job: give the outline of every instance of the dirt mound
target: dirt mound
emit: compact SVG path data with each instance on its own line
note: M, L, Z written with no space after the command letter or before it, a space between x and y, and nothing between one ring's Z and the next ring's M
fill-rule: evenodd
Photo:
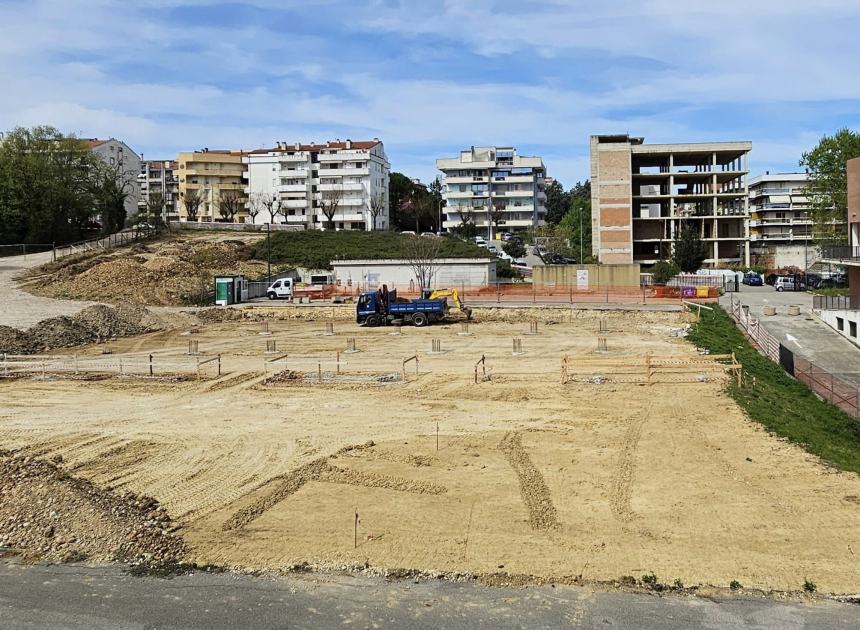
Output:
M84 324L71 317L62 316L41 320L27 331L36 341L39 348L44 349L69 347L87 344L96 340L96 335Z
M31 560L67 561L119 561L156 566L178 562L187 553L184 541L174 533L176 529L165 509L152 499L130 493L120 496L100 489L87 481L71 477L54 463L30 458L6 451L0 451L0 546L9 547Z
M36 294L59 298L92 300L113 303L136 303L158 305L179 305L200 304L208 301L214 274L243 274L254 278L265 270L265 263L251 259L252 247L240 240L210 241L178 237L145 245L78 257L66 263L60 261L40 267L25 285L28 290Z
M160 329L160 323L157 317L141 306L130 304L123 304L114 308L103 305L97 305L86 308L74 316L75 320L91 331L97 341L104 341L109 339L136 335Z
M0 326L0 353L19 354L30 354L54 348L71 347L123 337L131 336L162 329L166 326L160 319L144 307L132 304L125 304L115 307L96 305L84 309L72 317L64 316L46 319L39 322L26 331Z
M36 341L30 333L14 328L6 326L0 326L0 354L30 354L38 350L38 345Z

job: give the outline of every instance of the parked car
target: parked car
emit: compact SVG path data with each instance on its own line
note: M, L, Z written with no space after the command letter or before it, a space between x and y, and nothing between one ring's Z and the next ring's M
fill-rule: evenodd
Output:
M510 240L513 236L513 234L509 232L503 232L501 235L501 240L506 241Z
M414 231L401 231L400 233L403 235L412 235L412 236L416 235L416 232Z
M525 260L521 259L516 259L511 262L511 266L514 267L521 268L525 269L530 267L529 266Z
M806 288L805 283L799 279L795 282L795 277L791 276L778 276L774 282L774 287L776 291L786 291L784 290L793 291L803 290Z
M494 244L487 244L486 247L487 250L494 254L497 254L499 250L498 249Z
M439 235L434 232L428 231L424 231L426 232L421 232L421 234L419 235L423 236L438 237Z
M504 260L511 262L515 259L504 251L500 251L496 254L499 259Z
M474 239L474 241L477 245L482 246L487 246L487 242L483 237L477 236Z
M755 286L763 286L764 282L762 276L754 271L745 273L742 281L744 285Z

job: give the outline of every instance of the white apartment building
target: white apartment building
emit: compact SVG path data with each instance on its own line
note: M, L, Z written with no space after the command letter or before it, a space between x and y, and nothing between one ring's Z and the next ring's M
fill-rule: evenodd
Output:
M117 169L117 174L127 188L128 194L125 203L126 214L129 218L137 212L140 199L140 191L138 178L141 168L141 158L125 143L113 138L105 140L90 138L81 140L90 150L101 158L105 163Z
M813 244L813 219L808 213L809 202L805 191L809 178L806 173L767 173L750 179L749 184L751 218L749 222L751 254L754 263L775 268L794 266L805 269L818 258L817 249Z
M502 218L497 222L499 230L516 231L545 223L546 203L545 185L546 170L541 157L520 156L514 147L472 147L468 150L461 151L459 157L436 159L437 168L444 173L445 181L443 192L447 204L443 228L449 230L461 224L465 213L472 212L475 224L481 232L491 235L494 229L494 215Z
M163 204L162 219L164 223L179 220L179 181L177 175L177 162L173 160L142 160L138 183L140 191L140 199L138 206L138 212L146 212L151 193L158 193L162 195Z
M381 141L375 138L369 141L336 140L320 144L307 144L279 142L275 149L261 149L248 152L245 156L248 201L249 207L263 197L277 198L280 213L273 222L302 225L309 229L326 229L328 221L321 206L337 197L337 206L333 219L335 230L386 230L389 226L388 186L390 166ZM272 219L264 208L252 221L263 225ZM382 206L374 221L371 208L374 201Z

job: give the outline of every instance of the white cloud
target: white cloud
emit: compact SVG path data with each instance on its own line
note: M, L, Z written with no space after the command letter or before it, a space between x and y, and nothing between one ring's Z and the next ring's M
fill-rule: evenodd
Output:
M48 123L69 131L121 137L151 155L198 147L255 147L279 140L377 136L385 140L395 166L429 181L435 174L433 159L473 144L515 144L524 152L541 151L550 171L568 184L588 176L587 143L591 133L629 132L655 141L714 140L714 127L736 139L753 139L755 160L763 164L796 163L799 153L830 128L814 119L786 130L773 125L757 130L739 119L737 133L723 120L696 120L697 108L785 105L860 100L860 83L854 67L860 52L852 24L860 20L860 5L855 0L678 2L670 0L580 2L480 0L373 1L368 3L259 0L244 3L266 10L290 9L332 19L331 30L295 32L268 24L177 23L166 18L171 8L190 7L211 19L216 0L142 0L136 3L107 0L34 0L0 5L0 81L4 87L0 118L6 125ZM404 44L403 56L417 64L437 50L446 64L458 63L460 50L488 57L534 54L575 66L602 60L601 72L580 85L563 77L543 78L538 63L532 77L521 72L486 80L478 68L467 78L452 79L442 70L412 78L403 66L392 76L388 50L379 48L378 61L354 61L339 43L345 32L364 37L367 51L388 36ZM146 78L128 69L149 65Z

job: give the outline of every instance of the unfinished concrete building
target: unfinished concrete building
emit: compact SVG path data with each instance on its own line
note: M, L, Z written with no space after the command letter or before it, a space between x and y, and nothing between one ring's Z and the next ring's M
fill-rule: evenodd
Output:
M724 266L734 263L749 264L749 228L748 155L752 142L690 143L680 144L645 144L644 139L623 135L597 135L591 138L592 223L592 248L600 263L610 264L639 263L646 266L671 257L674 235L685 222L692 222L707 247L706 267Z

